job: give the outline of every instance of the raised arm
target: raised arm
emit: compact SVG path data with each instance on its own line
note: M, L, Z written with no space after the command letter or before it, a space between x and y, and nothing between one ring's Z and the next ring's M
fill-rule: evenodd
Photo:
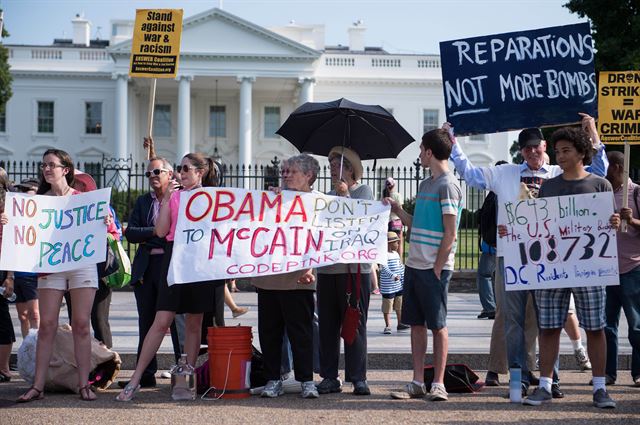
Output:
M453 128L448 123L444 123L442 128L446 129L449 133L453 145L450 158L459 174L469 186L476 188L485 190L486 189L492 190L493 183L492 180L493 173L489 172L491 167L475 167L466 156L459 145L453 132Z
M583 129L589 136L592 143L593 147L596 152L593 157L591 166L584 167L589 171L598 176L605 177L606 175L609 163L606 153L605 146L601 141L598 134L595 119L587 114L583 113L579 113L582 117L581 124Z

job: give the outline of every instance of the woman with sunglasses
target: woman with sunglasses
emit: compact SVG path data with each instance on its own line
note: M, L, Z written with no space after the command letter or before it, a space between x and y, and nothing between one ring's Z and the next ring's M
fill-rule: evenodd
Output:
M179 207L180 191L175 184L169 186L162 197L160 209L155 226L155 234L159 237L166 237L167 243L162 264L163 281L160 287L157 302L157 310L154 322L144 340L135 370L129 382L115 399L119 401L131 401L140 387L140 380L148 364L156 354L168 329L177 313L186 313L185 339L184 347L189 365L195 366L200 346L203 314L212 310L216 287L224 285L224 280L172 285L168 285L167 278L172 252ZM200 153L190 153L184 156L178 169L184 191L196 190L204 186L217 186L219 182L219 169L212 159Z
M98 287L97 267L93 264L69 271L38 276L38 291L40 311L40 325L36 350L36 370L33 384L16 402L23 403L43 399L43 392L58 326L60 306L65 292L69 290L73 313L71 322L74 344L74 351L78 374L78 390L82 401L94 401L96 396L88 384L88 377L90 372L91 348L90 316L95 294ZM72 188L74 180L74 165L69 155L64 150L50 149L44 153L41 168L40 182L36 194L50 196L70 196L80 193ZM110 215L105 217L107 227L114 225Z

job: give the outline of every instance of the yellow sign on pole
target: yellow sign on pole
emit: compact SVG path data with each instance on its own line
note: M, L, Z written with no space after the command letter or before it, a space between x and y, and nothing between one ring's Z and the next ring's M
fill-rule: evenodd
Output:
M175 78L177 72L180 50L183 9L137 9L136 14L131 55L129 76L134 77L163 78Z
M609 144L623 144L627 142L631 144L640 144L640 71L618 71L614 72L599 72L598 120L598 129L602 142Z

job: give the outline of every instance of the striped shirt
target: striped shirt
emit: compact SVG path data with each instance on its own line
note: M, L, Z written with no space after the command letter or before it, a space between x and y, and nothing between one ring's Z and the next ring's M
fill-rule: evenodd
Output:
M384 264L380 264L380 277L379 288L381 294L395 294L403 289L404 275L404 265L401 263L399 254L393 250L388 253L388 261L386 265ZM396 281L396 276L400 278Z
M436 178L430 177L421 182L418 192L410 235L409 253L406 265L415 269L424 270L433 268L436 260L438 251L444 235L443 215L457 215L456 228L459 223L462 206L462 193L457 178L450 172L446 172ZM454 243L443 269L448 270L453 270L456 244Z

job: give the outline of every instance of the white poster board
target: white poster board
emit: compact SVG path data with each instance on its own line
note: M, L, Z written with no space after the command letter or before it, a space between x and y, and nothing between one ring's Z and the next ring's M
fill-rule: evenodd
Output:
M70 196L56 196L30 195L18 193L6 193L5 212L8 216L8 224L3 227L2 248L0 255L0 269L25 272L54 273L77 269L84 266L105 261L106 255L106 239L107 233L103 218L110 213L109 207L111 188L107 188Z
M284 191L277 196L274 192L228 188L202 188L181 194L172 258L168 278L169 283L187 283L220 279L241 278L278 274L339 263L361 263L386 262L387 250L387 226L390 208L378 201L329 196L324 194Z
M506 290L523 290L612 285L619 285L616 232L609 224L609 218L613 213L614 201L612 192L596 193L522 200L500 204L502 215L506 220L508 235L502 238L505 270L504 271Z

